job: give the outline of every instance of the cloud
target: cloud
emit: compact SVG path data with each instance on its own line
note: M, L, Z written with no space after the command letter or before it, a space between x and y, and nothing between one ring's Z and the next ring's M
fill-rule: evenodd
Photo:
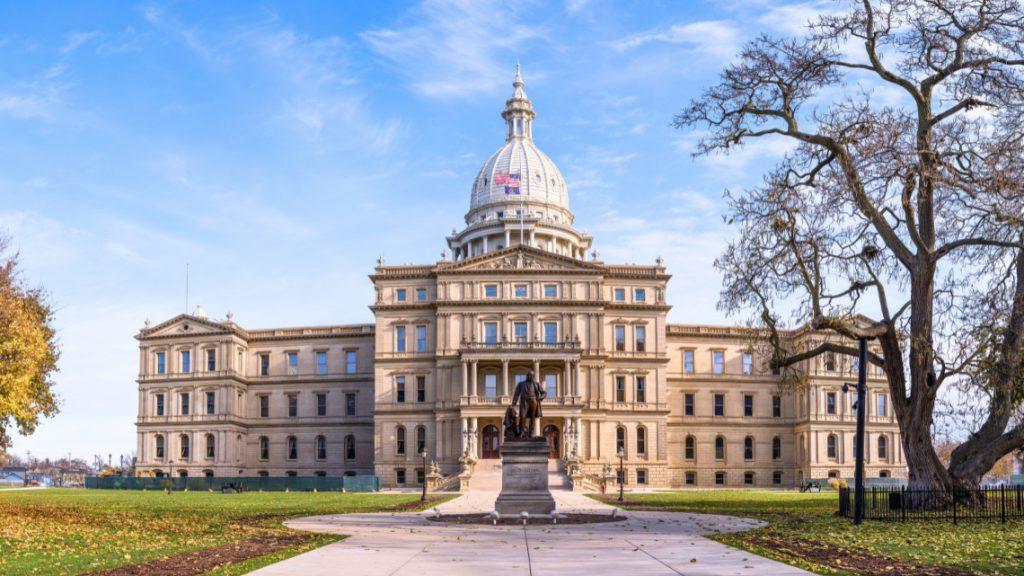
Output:
M7 88L0 86L0 115L7 115L20 119L34 119L50 121L55 118L59 109L63 104L65 95L67 91L67 85L62 79L65 69L63 65L54 65L43 70L31 80L15 83Z
M789 138L781 136L767 136L748 140L739 145L732 147L727 151L714 153L698 157L694 160L708 167L725 168L740 171L751 164L781 159L786 153L794 149L796 145L795 141ZM705 135L702 131L694 130L679 138L675 142L676 149L683 154L692 155L696 149L699 140Z
M508 83L516 56L528 42L542 39L544 30L540 24L527 22L522 11L508 4L487 0L426 0L407 13L399 26L369 30L359 36L378 54L409 78L413 89L419 93L432 98L471 97L480 93L492 93Z
M590 0L567 0L566 5L566 10L569 12L574 14L579 12L586 7Z
M74 51L79 47L99 36L99 32L95 31L90 31L86 32L77 32L70 34L64 46L60 50L61 53L68 54Z
M718 60L730 60L739 49L739 33L730 21L716 20L718 21L702 21L673 25L667 29L657 29L628 36L612 43L610 47L619 52L631 50L652 43L664 43L686 45L695 53L710 56Z

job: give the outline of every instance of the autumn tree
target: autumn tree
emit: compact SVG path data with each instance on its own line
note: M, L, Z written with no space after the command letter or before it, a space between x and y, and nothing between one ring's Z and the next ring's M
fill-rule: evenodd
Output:
M729 194L729 218L739 229L738 235L716 262L725 279L720 306L728 312L752 311L755 322L769 331L771 363L790 381L799 382L801 362L827 352L856 355L849 339L872 338L871 363L885 368L913 488L973 487L1000 458L1024 445L1022 344L1024 340L1024 163L1021 156L1024 128L1024 14L1018 2L1006 0L867 0L846 5L842 12L817 18L800 38L759 37L746 46L717 82L675 118L676 127L701 130L697 155L724 154L754 139L777 138L792 142L792 148L755 188ZM957 387L976 412L977 424L942 464L931 437L940 391ZM845 339L794 351L778 333L783 326L806 323Z
M18 278L17 255L8 255L8 241L0 237L0 450L9 447L11 442L10 432L14 427L22 434L32 434L41 417L51 416L59 410L53 393L51 377L56 370L58 351L54 330L52 326L53 314L42 290L28 287Z

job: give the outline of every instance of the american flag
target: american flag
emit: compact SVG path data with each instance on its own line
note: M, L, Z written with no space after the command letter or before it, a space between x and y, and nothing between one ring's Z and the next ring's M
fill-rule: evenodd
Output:
M499 173L494 176L494 185L503 185L505 188L505 193L519 195L520 193L520 185L521 181L519 173L508 174L506 173Z

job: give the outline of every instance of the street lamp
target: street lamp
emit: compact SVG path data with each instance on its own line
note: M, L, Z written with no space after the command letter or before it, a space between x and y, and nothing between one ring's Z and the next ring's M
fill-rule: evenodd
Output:
M623 503L624 499L624 489L625 479L624 462L625 452L623 448L618 451L618 456L620 461L619 472L619 492L618 501Z
M424 503L427 499L427 451L425 446L421 452L423 464L423 477L421 498L420 501Z
M865 470L865 444L864 440L866 420L867 389L866 378L867 371L866 367L867 361L867 337L859 337L858 364L858 381L856 385L857 395L856 413L855 454L856 463L855 468L854 521L855 526L861 524L864 516L866 495L864 482ZM843 388L844 394L848 391L851 385L845 382Z

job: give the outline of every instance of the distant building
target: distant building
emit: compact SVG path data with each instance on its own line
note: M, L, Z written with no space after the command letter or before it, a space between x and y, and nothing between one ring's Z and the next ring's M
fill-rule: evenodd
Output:
M5 486L24 485L27 474L27 469L20 467L0 467L0 485Z
M575 227L567 187L555 164L532 142L533 109L518 71L504 110L506 140L475 176L465 227L445 239L453 257L425 265L377 266L370 277L375 287L374 324L248 330L229 318L217 322L200 313L175 317L139 332L138 473L147 475L288 476L375 474L389 487L423 482L422 450L448 475L459 471L467 461L499 457L501 419L514 385L532 370L548 389L542 425L553 458L563 459L595 481L624 455L628 486L793 486L812 478L854 475L854 395L843 391L843 383L856 379L856 364L845 356L825 355L800 364L808 377L805 387L782 387L753 343L764 335L744 328L670 324L665 293L670 277L663 265L608 264L589 252L593 239ZM870 477L906 477L902 446L883 373L869 367L867 470ZM834 336L798 328L782 335L797 349L806 349Z

